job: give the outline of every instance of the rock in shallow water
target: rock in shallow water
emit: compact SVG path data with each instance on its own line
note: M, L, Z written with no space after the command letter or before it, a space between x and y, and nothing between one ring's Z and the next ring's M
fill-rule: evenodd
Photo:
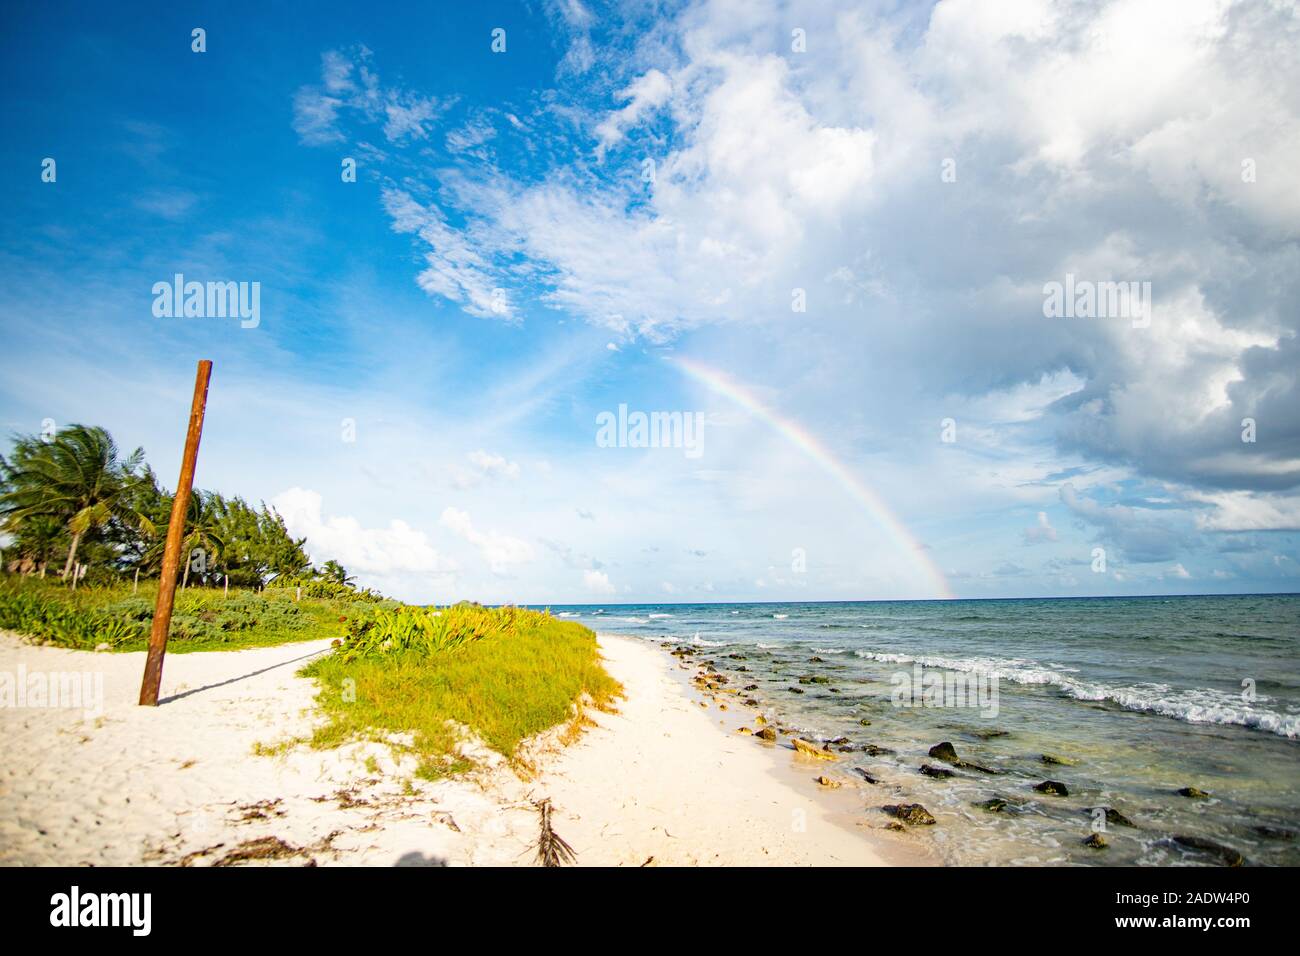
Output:
M1094 832L1081 842L1085 846L1094 849L1105 849L1108 845L1108 841L1098 833Z
M796 737L792 738L791 742L798 753L818 759L827 760L834 760L839 759L832 753L819 747L812 743Z
M1035 785L1033 789L1038 792L1051 795L1064 796L1069 796L1069 791L1065 784L1058 781L1047 780Z
M887 805L882 808L888 814L909 825L934 825L937 821L921 804L901 804L899 805Z
M946 779L955 776L953 771L927 764L923 764L920 768L920 773L927 776L940 779Z
M959 759L954 747L951 742L946 741L935 745L929 749L928 755L934 758L950 763L956 763Z
M969 761L964 760L959 758L951 742L944 741L934 746L928 752L929 756L961 768L988 774L996 774L997 771Z
M1188 848L1202 851L1218 857L1223 864L1230 867L1239 867L1245 864L1244 857L1237 851L1231 848L1200 837L1188 835L1175 835L1171 838L1176 844Z
M1095 815L1099 810L1104 812L1105 820L1107 824L1132 828L1136 826L1132 821L1120 812L1110 807L1095 807L1084 811L1090 815Z
M1192 799L1208 799L1211 794L1195 787L1184 787L1177 791L1178 795Z
M1052 765L1073 766L1077 764L1077 760L1056 755L1044 753L1040 758L1044 764Z

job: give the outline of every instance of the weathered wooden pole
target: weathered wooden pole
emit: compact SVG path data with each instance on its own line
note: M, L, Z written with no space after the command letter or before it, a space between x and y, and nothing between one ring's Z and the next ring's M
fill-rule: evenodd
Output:
M203 423L212 362L202 359L198 363L191 410L181 469L171 511L156 604L139 701L140 706L157 706L176 585L176 576Z

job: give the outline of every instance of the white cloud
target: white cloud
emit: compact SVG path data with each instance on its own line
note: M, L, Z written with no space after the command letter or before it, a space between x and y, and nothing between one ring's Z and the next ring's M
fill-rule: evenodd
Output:
M271 504L283 518L290 533L297 537L306 537L309 553L315 563L334 558L351 571L384 575L407 572L429 572L442 575L456 569L455 563L441 556L429 543L426 535L398 519L393 519L386 528L364 528L354 517L337 515L324 516L322 495L312 490L292 487L273 498Z
M1055 528L1051 525L1046 512L1040 511L1037 515L1037 524L1027 528L1022 532L1026 544L1034 544L1052 542L1056 541L1058 536Z
M1257 531L1300 531L1300 496L1259 494L1245 491L1215 493L1191 493L1189 498L1214 506L1214 511L1196 516L1198 527L1205 531L1226 532Z
M527 541L495 531L481 532L475 528L468 513L449 506L442 512L440 524L474 546L489 565L494 574L503 574L509 571L513 566L532 562L536 555L534 547Z
M607 150L623 138L626 130L642 121L651 113L666 103L672 92L672 81L659 69L650 69L627 87L616 94L619 99L627 101L627 105L616 111L609 113L596 129L598 141L597 157L602 160Z
M614 594L616 589L611 583L606 572L594 570L586 570L583 575L583 584L586 589L594 593L603 595Z

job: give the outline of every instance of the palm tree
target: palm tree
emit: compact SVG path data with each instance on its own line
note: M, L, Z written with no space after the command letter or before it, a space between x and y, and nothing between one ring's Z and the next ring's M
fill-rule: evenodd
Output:
M119 460L117 446L106 429L73 424L61 430L48 441L32 436L16 438L13 455L9 461L0 456L0 514L8 528L16 529L33 519L47 516L63 523L72 536L63 575L66 580L71 574L82 537L114 520L152 532L152 522L131 505L144 455L139 447L125 459Z
M190 557L195 549L201 549L205 554L205 576L227 549L222 526L224 501L219 494L195 489L188 502L181 552L186 558L181 588L187 587L191 564ZM151 552L151 557L160 557L165 547L166 527L170 522L170 515Z
M345 569L340 563L332 559L326 562L320 572L320 577L325 580L342 585L349 586L353 585L355 581L354 577L349 576Z
M61 521L49 516L36 516L15 527L14 542L21 559L31 562L31 568L39 573L40 577L44 578L51 556L65 534L66 529Z

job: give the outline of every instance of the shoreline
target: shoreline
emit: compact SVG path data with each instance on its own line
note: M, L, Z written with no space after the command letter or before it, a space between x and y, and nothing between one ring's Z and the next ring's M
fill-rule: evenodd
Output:
M322 640L230 651L168 656L159 708L136 706L144 652L96 653L29 644L8 633L0 634L0 673L88 673L102 675L103 713L33 706L0 708L6 756L0 774L0 865L531 865L539 822L533 801L552 799L556 831L577 851L577 865L880 865L927 862L925 852L893 834L874 834L852 789L824 790L813 781L821 761L762 752L771 749L734 732L745 710L702 708L664 649L633 638L599 635L605 666L628 692L614 713L587 711L593 725L567 747L558 743L563 726L540 736L523 754L537 772L526 780L502 757L470 742L465 748L480 766L466 775L430 782L413 778L415 759L381 742L354 742L332 750L314 750L304 742L318 722L315 681L296 675L305 662L331 646Z

